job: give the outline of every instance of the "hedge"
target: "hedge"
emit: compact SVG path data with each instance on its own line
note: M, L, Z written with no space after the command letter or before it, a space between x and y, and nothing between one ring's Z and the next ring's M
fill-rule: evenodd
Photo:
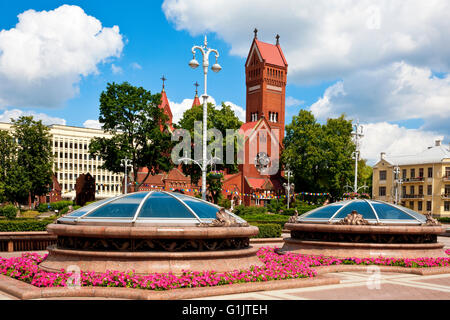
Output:
M438 221L442 223L450 223L450 217L441 217L437 218Z
M54 221L53 219L35 220L37 219L17 219L15 220L0 220L0 232L9 232L32 231L46 231L46 226Z
M64 201L60 201L51 203L43 203L38 206L37 209L40 212L52 211L57 210L61 210L70 205L73 205L73 201L72 201L62 200Z
M8 219L15 219L17 215L18 210L15 206L10 204L11 205L7 205L1 208L0 209L0 215L5 217Z
M251 225L256 226L259 228L259 233L258 235L253 237L254 238L277 238L281 237L282 228L279 224L265 223L260 224L256 223L251 223Z
M247 215L262 214L266 214L268 210L266 209L268 208L262 207L251 206L237 205L239 206L235 206L233 210L233 213L239 216Z

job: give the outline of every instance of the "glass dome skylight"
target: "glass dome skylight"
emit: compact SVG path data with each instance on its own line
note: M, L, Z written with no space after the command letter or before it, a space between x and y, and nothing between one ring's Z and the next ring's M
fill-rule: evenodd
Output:
M106 223L153 223L162 224L167 223L172 225L177 223L184 224L194 224L210 222L216 218L216 214L220 207L209 202L193 197L178 193L174 193L161 191L151 191L147 192L137 192L95 202L58 219L58 223L80 223L85 224L93 223L97 224ZM232 213L227 211L230 214L240 223L246 222Z
M298 218L298 222L310 223L308 222L320 223L337 222L344 218L354 210L363 216L364 219L371 223L400 224L422 224L426 222L425 216L410 209L398 205L376 200L356 199L333 203L313 210L306 213Z

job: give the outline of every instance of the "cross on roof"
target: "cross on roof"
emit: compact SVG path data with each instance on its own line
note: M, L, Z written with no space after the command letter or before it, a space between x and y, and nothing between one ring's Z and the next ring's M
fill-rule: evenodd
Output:
M198 91L199 90L197 90L199 85L197 81L194 83L195 88L196 86L196 92L195 90L196 94L197 96Z
M253 32L254 32L254 38L257 39L257 34L258 30L256 27Z
M276 45L279 45L279 39L280 37L277 33L276 38Z
M161 79L163 82L163 91L165 87L165 81L168 79L164 77L166 76L163 75Z

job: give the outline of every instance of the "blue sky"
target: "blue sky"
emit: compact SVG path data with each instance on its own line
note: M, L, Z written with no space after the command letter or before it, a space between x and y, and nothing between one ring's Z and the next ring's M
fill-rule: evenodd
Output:
M58 120L74 126L83 126L87 120L98 120L98 98L107 83L127 81L136 86L142 86L154 93L161 90L161 75L167 77L166 90L175 110L184 110L194 94L193 82L198 81L203 92L202 71L192 70L187 64L192 57L191 46L203 43L203 34L207 35L210 46L220 51L221 73L208 72L208 93L219 103L226 100L240 110L245 107L245 88L244 65L255 27L259 28L258 39L273 43L278 32L289 66L286 95L293 104L286 107L286 124L303 108L312 110L320 121L345 113L349 119L358 119L368 130L362 154L372 162L381 151L399 154L418 152L439 138L449 142L450 80L448 75L450 56L448 3L436 0L435 8L427 7L420 1L393 1L392 5L377 1L363 0L349 8L338 1L280 1L275 9L269 1L215 1L207 3L197 0L135 1L0 1L0 80L7 84L0 88L0 122L9 116L27 113L39 114L49 122ZM89 37L86 30L94 18L109 35L93 48L81 39ZM39 54L32 56L28 45L30 38L39 37ZM71 58L73 43L87 46L78 48L82 53ZM75 23L67 28L67 17L74 17L87 23ZM68 9L62 14L62 5L73 5L83 11ZM56 58L60 53L68 59L67 67ZM36 12L24 15L19 27L18 15L32 9ZM57 12L52 17L42 14L44 10ZM21 30L22 42L15 39L17 30ZM40 61L40 68L34 68L34 58ZM55 54L49 58L41 58L49 51ZM45 42L53 36L60 40ZM114 32L113 26L118 26L120 31ZM379 138L387 134L390 138Z

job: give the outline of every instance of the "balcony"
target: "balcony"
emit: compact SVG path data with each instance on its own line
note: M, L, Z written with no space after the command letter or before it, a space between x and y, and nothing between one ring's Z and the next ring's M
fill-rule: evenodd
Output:
M448 181L446 182L450 181L450 174L445 174L447 175L444 175L442 179L444 180L442 181Z
M441 195L442 199L450 199L450 193L444 193Z
M407 178L403 179L403 183L421 183L425 181L425 178L423 177L416 177L412 178Z
M422 199L424 198L424 194L403 194L401 197L401 198L406 199Z

